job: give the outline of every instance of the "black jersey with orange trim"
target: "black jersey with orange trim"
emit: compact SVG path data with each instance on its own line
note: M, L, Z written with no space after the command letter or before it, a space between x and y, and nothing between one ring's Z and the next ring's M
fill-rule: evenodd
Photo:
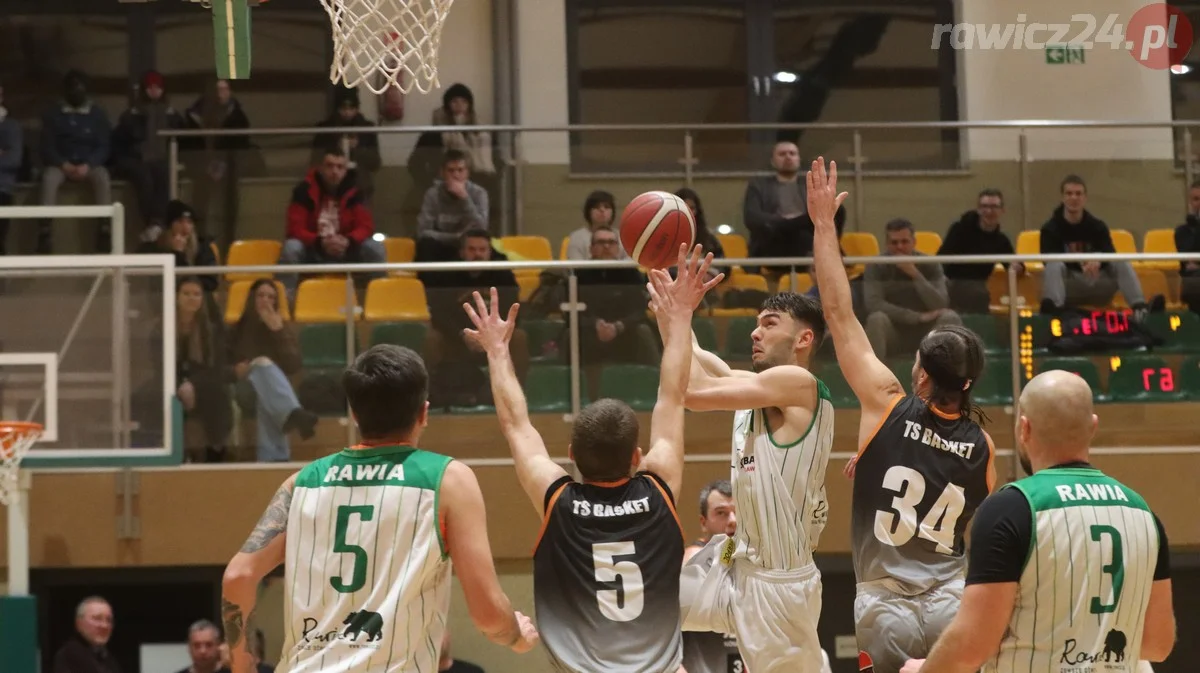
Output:
M892 590L914 596L948 580L964 578L966 563L964 536L973 513L994 488L994 447L988 434L973 420L956 414L947 414L915 396L897 396L873 435L860 448L854 475L851 531L853 561L858 582L887 581Z
M557 669L570 672L611 671L615 673L675 673L681 662L680 570L685 542L670 489L655 474L643 472L630 479L605 484L579 483L566 476L554 482L546 492L544 523L534 553L534 594L539 633Z

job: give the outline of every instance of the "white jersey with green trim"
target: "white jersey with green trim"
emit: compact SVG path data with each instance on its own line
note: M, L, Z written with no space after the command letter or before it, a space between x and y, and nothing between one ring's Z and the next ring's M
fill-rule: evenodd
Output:
M1025 495L1033 514L1033 533L1012 617L998 654L982 668L983 673L1135 673L1138 669L1145 618L1158 557L1159 537L1155 518L1141 495L1092 467L1046 469L1010 485Z
M812 556L827 521L825 474L834 436L834 410L828 388L818 380L818 402L809 427L801 438L790 444L781 446L772 439L764 409L735 411L732 444L732 487L738 515L738 521L733 558L743 558L760 567L773 570L794 570L809 566L813 561Z
M439 523L438 508L441 479L451 458L404 446L388 446L368 449L348 449L309 464L297 476L287 524L285 575L285 640L278 673L432 673L436 671L450 600L451 568Z

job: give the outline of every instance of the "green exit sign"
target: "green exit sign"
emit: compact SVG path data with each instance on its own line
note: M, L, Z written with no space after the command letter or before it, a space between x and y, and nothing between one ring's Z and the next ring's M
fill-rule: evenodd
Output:
M1045 59L1047 64L1061 65L1070 64L1085 64L1084 49L1082 46L1059 45L1048 45L1045 49Z

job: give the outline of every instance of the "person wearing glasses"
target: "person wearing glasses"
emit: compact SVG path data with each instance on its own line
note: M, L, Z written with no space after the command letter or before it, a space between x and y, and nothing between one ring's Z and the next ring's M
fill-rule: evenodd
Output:
M1014 254L1014 246L1008 235L1002 231L1001 220L1005 211L1002 191L994 188L985 188L978 194L976 209L967 211L951 225L937 255L978 255L984 258ZM947 279L950 307L957 312L965 314L988 314L990 301L987 281L993 270L994 264L980 263L976 264L943 264L943 270ZM1016 263L1018 273L1024 274L1024 265Z

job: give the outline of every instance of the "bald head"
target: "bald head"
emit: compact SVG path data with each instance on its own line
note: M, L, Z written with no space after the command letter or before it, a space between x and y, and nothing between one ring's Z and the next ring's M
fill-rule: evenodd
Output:
M1095 432L1098 420L1093 411L1093 396L1090 387L1083 378L1071 372L1054 370L1040 373L1028 383L1020 397L1020 416L1018 434L1023 448L1032 466L1032 471L1072 460L1087 460L1088 449Z

